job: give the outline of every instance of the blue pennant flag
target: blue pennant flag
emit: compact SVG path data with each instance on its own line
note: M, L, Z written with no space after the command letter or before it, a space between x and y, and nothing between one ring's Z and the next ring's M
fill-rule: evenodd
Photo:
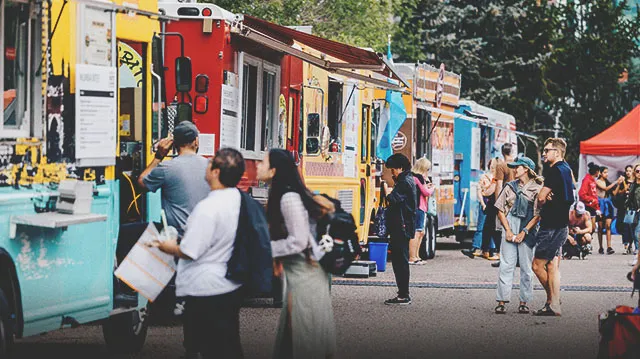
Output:
M407 114L401 92L386 90L385 105L381 112L379 127L381 130L378 134L376 150L377 157L385 161L393 154L392 142L406 119ZM391 35L388 36L387 58L389 62L393 63L393 59L391 51Z
M385 104L381 112L379 128L382 130L378 137L376 152L377 153L377 157L385 161L393 154L392 143L393 140L399 131L405 120L407 115L406 109L400 92L388 90L386 91Z

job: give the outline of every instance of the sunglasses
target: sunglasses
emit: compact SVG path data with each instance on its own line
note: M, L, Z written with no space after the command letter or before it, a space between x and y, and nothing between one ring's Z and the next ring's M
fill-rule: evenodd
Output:
M544 148L543 151L543 153L546 153L552 151L557 151L557 149L553 148Z
M634 171L636 172L634 173L640 173L640 169L638 169Z

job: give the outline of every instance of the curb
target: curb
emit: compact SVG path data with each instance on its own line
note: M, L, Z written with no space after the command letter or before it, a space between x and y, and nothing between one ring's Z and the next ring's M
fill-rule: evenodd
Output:
M412 282L409 287L417 288L440 289L496 289L498 284L492 283L449 283L427 282ZM632 288L628 286L604 286L582 285L567 285L561 287L561 291L570 292L607 292L628 293L632 293ZM396 283L392 281L373 281L333 278L332 285L353 286L384 287L395 287ZM541 285L535 285L533 290L545 290ZM519 285L517 284L513 285L513 289L519 289Z

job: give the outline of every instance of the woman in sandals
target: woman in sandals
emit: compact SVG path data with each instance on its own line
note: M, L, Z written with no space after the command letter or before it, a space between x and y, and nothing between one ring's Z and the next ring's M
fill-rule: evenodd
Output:
M303 183L292 155L288 151L273 148L257 166L257 176L260 181L270 182L271 186L268 200L267 215L272 242L272 254L274 258L274 275L279 276L283 271L286 291L280 318L275 349L274 358L310 358L321 359L334 357L336 353L335 327L330 292L330 276L318 263L323 253L315 239L316 221L328 212L335 210L332 203L321 196L313 196Z
M532 298L533 290L532 280L533 276L532 264L534 255L535 239L535 229L540 218L536 199L542 187L542 182L535 173L535 163L527 157L520 157L507 165L515 170L515 180L507 183L496 201L495 206L498 211L498 219L503 226L501 252L497 292L497 299L498 304L495 309L496 314L506 314L506 304L510 302L512 284L518 260L520 265L520 303L517 312L525 314L530 312L528 305Z
M428 182L428 173L431 167L431 163L428 159L423 157L417 160L413 167L412 172L416 186L418 199L418 206L416 210L416 225L414 238L410 240L409 247L409 263L413 265L420 265L426 263L422 261L419 255L420 246L425 234L425 229L427 206L427 198L433 194L434 190L433 184Z

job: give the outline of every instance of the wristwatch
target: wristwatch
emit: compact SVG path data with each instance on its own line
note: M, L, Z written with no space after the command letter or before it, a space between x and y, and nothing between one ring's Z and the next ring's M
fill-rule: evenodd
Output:
M522 229L522 232L526 234L527 236L529 233L529 231L526 227Z

